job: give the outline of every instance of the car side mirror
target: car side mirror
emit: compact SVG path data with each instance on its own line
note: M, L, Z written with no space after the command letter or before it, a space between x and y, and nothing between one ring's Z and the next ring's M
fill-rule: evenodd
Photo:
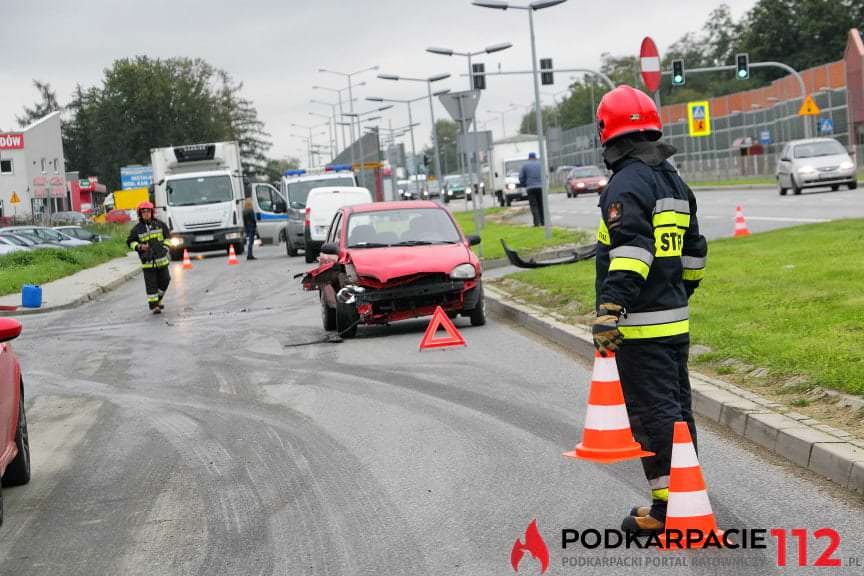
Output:
M789 160L789 158L785 157L781 157L780 160L782 162L788 162Z
M473 246L478 245L480 244L482 240L480 236L478 235L469 235L465 237L468 240L469 246Z
M331 242L323 244L320 250L321 254L335 255L339 255L339 247L337 243Z
M22 330L22 325L16 320L5 318L0 318L0 342L6 342L14 339L18 337Z

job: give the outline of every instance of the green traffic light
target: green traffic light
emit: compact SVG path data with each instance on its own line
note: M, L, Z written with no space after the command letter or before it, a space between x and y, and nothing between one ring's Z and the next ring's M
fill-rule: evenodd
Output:
M679 75L678 75L674 77L674 81L677 85L678 84L683 82L683 77Z
M746 77L747 75L747 71L745 70L739 70L738 72L738 76L742 78Z

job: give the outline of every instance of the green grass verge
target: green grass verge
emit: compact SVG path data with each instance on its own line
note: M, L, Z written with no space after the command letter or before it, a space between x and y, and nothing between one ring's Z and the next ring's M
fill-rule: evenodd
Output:
M776 179L767 177L762 178L748 178L723 180L705 181L687 181L688 185L693 188L705 187L728 186L732 187L736 186L759 185L776 185Z
M707 276L690 302L692 341L711 347L712 351L698 359L708 365L730 358L769 369L775 376L806 375L811 383L857 394L864 394L864 271L860 256L864 251L864 220L858 219L788 228L745 237L716 240L710 243ZM594 304L594 261L516 273L508 277L518 281L514 294L534 303L566 311L570 320L578 321L578 314L590 314Z
M125 255L129 250L125 243L129 228L128 226L106 224L86 227L94 232L106 236L110 236L112 240L71 249L48 249L14 253L0 256L0 295L18 293L24 284L43 284L75 273Z
M552 229L552 238L547 240L542 227L508 224L500 221L500 217L504 211L509 210L504 208L491 208L485 210L485 223L481 233L484 260L506 258L500 239L506 240L509 246L519 251L536 252L546 248L584 243L588 237L586 233L581 231L556 227ZM455 212L454 217L465 234L475 234L476 229L473 218L474 212ZM474 246L474 251L479 254L479 246Z

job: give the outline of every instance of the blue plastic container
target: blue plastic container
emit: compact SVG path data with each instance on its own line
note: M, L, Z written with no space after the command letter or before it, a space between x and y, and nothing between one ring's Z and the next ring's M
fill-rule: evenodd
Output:
M22 288L22 306L28 308L39 308L42 304L42 290L41 286L35 285L24 285Z

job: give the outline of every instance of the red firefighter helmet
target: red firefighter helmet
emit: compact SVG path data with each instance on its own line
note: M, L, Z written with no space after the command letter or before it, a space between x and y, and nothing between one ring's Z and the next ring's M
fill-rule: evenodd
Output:
M151 210L151 214L154 210L154 206L151 202L147 201L142 201L144 202L139 203L136 209L136 211L140 219L142 209L143 210L147 209Z
M628 85L620 85L603 96L597 110L597 126L601 144L605 144L615 138L626 134L637 133L646 133L654 139L659 139L662 134L662 124L656 107L652 99L643 92Z

